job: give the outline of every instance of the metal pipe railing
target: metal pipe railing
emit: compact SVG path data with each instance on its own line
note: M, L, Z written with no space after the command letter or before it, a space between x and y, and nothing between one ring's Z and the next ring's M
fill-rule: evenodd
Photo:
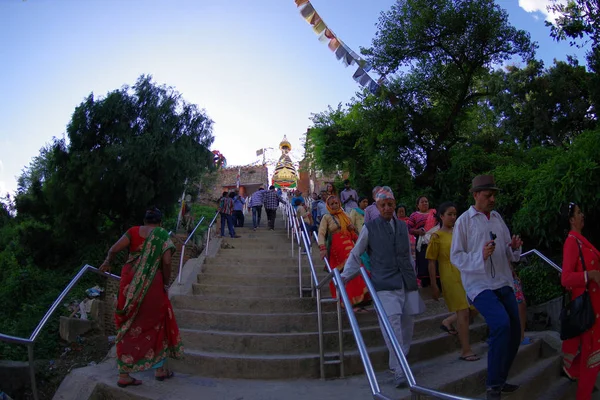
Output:
M74 286L87 271L93 272L103 276L117 280L121 280L119 276L108 273L101 272L96 268L87 264L81 268L81 269L63 290L42 318L32 333L29 338L25 338L17 337L0 333L0 341L19 344L27 346L28 350L28 360L32 391L34 400L39 400L39 394L37 390L37 386L35 374L34 359L34 345L41 331L45 326L52 315Z
M562 273L562 268L548 258L536 249L533 249L521 254L521 258L525 257L530 254L534 254L536 255L559 272Z
M215 222L218 215L219 215L219 211L217 211L211 222L208 227L207 234L207 240L206 244L205 255L208 255L209 248L210 238L211 229Z
M185 253L185 247L196 231L205 218L204 216L203 216L189 235L183 244L181 250L179 267L178 276L178 284L181 284L181 279L183 262Z
M384 310L381 302L364 267L361 267L360 271L373 300L377 314L383 326L392 346L392 350L398 359L401 367L407 379L410 391L413 393L413 398L418 399L423 395L443 400L473 400L466 397L444 393L418 385L408 362L402 350ZM327 258L324 258L325 264L330 274L317 285L322 287L328 282L331 276L333 276L333 281L337 291L339 293L338 298L342 298L359 351L371 390L374 399L392 400L381 393L365 344L354 314L353 307L348 298L340 273L336 268L332 270L328 262ZM315 238L319 237L314 233Z

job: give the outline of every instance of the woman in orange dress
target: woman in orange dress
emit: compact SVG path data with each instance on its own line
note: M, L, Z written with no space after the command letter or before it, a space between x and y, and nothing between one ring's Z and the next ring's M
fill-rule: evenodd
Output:
M341 207L340 202L337 196L329 196L326 201L328 213L324 215L319 226L318 237L321 258L327 257L331 268L337 268L341 273L348 257L358 237L355 227L351 223L349 218ZM361 306L365 301L370 299L366 285L361 275L359 275L347 283L346 290L353 305L356 306L355 311L365 311ZM336 297L335 285L330 280L330 288L332 296Z
M563 341L562 349L563 353L563 370L570 379L578 381L576 400L590 400L600 368L600 319L598 315L600 311L600 253L582 234L582 229L584 225L584 215L577 204L571 202L563 211L564 216L568 219L570 230L564 244L561 282L564 287L571 292L571 299L581 296L587 287L593 307L596 313L596 319L593 327L579 336ZM582 257L585 264L585 272L582 263Z
M141 381L133 378L128 374L152 368L155 369L155 379L160 381L173 377L173 372L163 367L166 357L179 358L183 357L183 348L178 328L167 292L171 271L171 256L175 249L167 231L160 227L163 214L156 208L151 208L146 211L143 226L136 226L129 229L110 249L107 257L100 268L103 272L111 270L111 263L117 253L129 248L129 257L122 270L115 314L117 330L116 344L117 350L117 362L119 373L118 386L123 387L141 385Z

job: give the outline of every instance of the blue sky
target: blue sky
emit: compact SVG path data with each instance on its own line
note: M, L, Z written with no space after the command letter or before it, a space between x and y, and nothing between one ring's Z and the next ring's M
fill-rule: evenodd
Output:
M100 96L125 84L133 84L140 74L151 74L157 83L175 87L187 101L197 104L215 121L213 149L221 150L230 165L244 165L257 161L255 150L265 147L276 147L285 133L294 148L292 155L299 159L302 155L300 140L310 123L310 115L349 100L360 88L352 79L353 67L345 68L312 31L311 27L301 18L293 0L126 0L0 0L0 160L0 194L16 190L16 178L43 146L54 137L62 137L75 107L90 93ZM355 51L370 45L380 12L389 9L395 0L312 0L312 4L332 30ZM552 41L544 24L546 0L499 0L498 4L508 10L513 26L529 31L539 44L538 57L549 66L554 59L565 60L567 54L579 54L583 64L582 51ZM270 159L279 155L278 151L268 151Z

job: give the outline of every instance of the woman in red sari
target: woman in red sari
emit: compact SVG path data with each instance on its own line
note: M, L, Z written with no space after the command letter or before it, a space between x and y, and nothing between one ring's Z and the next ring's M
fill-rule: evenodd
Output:
M349 218L341 207L340 202L337 196L329 196L326 201L328 213L324 215L319 226L318 237L321 258L327 257L331 268L337 268L341 273L345 263L358 238L355 227L351 223ZM355 306L355 311L365 312L366 310L360 305L369 299L368 291L363 278L359 275L346 284L346 290L351 302ZM330 288L332 296L336 297L335 285L330 280Z
M122 271L115 315L117 330L116 344L117 348L117 361L119 372L118 386L123 387L141 385L141 381L133 378L128 374L152 368L155 369L155 379L160 381L173 377L173 372L163 367L166 357L181 358L183 350L178 328L167 292L171 269L171 256L175 249L167 231L160 227L163 214L156 208L151 208L146 211L143 226L136 226L129 229L110 249L107 257L100 268L102 272L111 270L111 263L117 253L125 249L129 249L129 257Z
M577 204L569 203L564 212L569 222L570 230L564 244L563 251L562 275L561 282L571 293L572 300L582 294L587 286L593 307L597 316L600 312L600 253L582 234L582 229L584 225L584 215ZM597 318L592 328L577 337L563 341L562 349L563 353L563 370L569 379L578 380L576 400L590 400L600 367L600 318ZM581 256L585 263L586 271L583 270Z

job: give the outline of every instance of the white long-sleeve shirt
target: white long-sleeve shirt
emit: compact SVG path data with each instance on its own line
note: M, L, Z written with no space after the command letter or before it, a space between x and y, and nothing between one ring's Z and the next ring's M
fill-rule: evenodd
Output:
M367 250L369 239L368 235L369 235L366 223L362 229L356 242L344 266L343 272L340 274L345 281L351 276L358 272L361 266L361 255ZM409 255L413 269L415 266L415 261L409 251ZM395 228L394 221L393 219L388 222L394 231ZM408 249L410 249L410 240L407 235Z
M510 261L518 262L521 254L521 248L514 250L510 247L511 237L509 230L498 212L492 211L489 218L472 206L461 215L456 222L454 229L450 255L451 261L460 271L463 285L469 299L473 300L484 290L495 290L505 286L513 287L513 279ZM490 257L484 262L483 255L484 244L490 241L490 231L497 236L495 240L496 248ZM495 270L495 277L492 277L492 264Z

